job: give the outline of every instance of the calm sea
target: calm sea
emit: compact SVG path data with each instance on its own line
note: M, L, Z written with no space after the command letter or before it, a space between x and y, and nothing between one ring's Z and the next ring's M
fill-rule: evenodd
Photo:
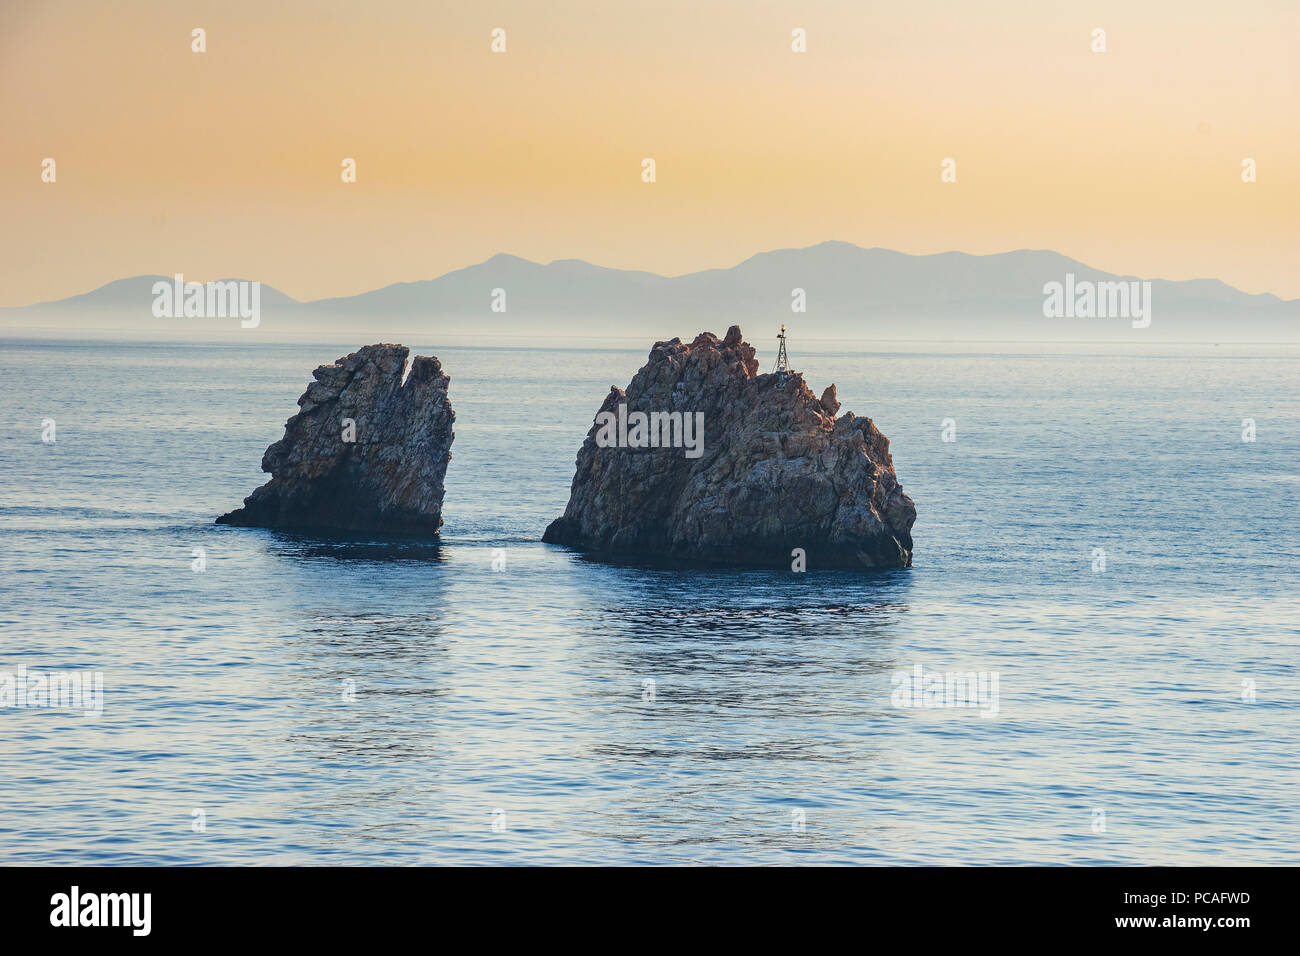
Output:
M0 342L0 670L103 672L103 715L43 707L0 707L0 863L1126 863L1137 864L1300 863L1300 676L1300 351L1292 347L1077 348L1027 354L1008 347L795 350L794 361L818 391L834 380L846 410L871 416L891 440L899 479L917 504L915 568L889 573L722 571L604 566L539 542L543 527L564 509L577 448L610 384L626 385L649 349L480 349L408 341L446 365L457 419L441 542L322 539L212 525L265 478L258 466L316 367L362 344L151 344L8 339ZM997 674L998 710L894 707L892 676L915 669ZM55 420L55 443L42 442L43 420ZM1243 419L1254 419L1256 441L1243 441Z

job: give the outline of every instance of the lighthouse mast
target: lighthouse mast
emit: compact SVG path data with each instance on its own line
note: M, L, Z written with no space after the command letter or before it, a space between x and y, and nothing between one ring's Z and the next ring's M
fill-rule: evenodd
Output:
M779 348L774 371L776 378L776 388L784 388L790 372L786 344L786 327L782 323L778 337Z

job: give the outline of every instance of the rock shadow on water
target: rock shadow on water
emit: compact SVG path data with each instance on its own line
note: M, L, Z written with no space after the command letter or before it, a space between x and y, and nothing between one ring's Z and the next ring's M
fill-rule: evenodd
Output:
M862 676L895 666L892 639L898 620L910 613L911 575L900 570L865 575L858 570L825 571L814 577L790 572L733 568L684 569L597 562L601 566L599 573L575 572L574 624L587 666L634 674L671 673L698 676L705 684L726 679L764 684L776 670L841 678L855 674ZM779 690L768 682L755 699L768 697ZM817 690L815 682L799 690Z
M728 614L764 611L781 606L790 611L809 610L907 608L907 597L914 582L909 568L825 569L814 572L798 572L783 568L748 566L655 556L564 550L573 571L572 584L595 614L601 607L634 613L647 607L655 614L681 613L691 615L706 613L711 605Z
M868 567L848 569L841 567L810 567L805 571L793 571L790 561L768 562L757 560L743 562L639 553L586 550L570 546L558 546L557 550L572 556L577 562L606 567L650 571L674 571L703 573L740 580L773 579L803 582L815 581L818 585L851 586L856 583L900 583L907 580L912 568Z
M360 534L336 531L253 529L253 533L263 536L267 544L267 552L274 556L290 558L327 559L362 562L413 562L443 564L447 563L447 552L440 540L421 533L405 534Z

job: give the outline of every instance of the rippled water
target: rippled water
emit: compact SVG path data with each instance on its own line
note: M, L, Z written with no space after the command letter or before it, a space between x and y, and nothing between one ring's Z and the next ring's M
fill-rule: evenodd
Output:
M835 380L845 408L870 415L891 439L900 481L917 503L915 568L891 573L716 571L605 566L538 541L566 501L576 449L610 384L625 385L648 351L474 349L415 343L445 362L457 419L442 541L318 539L211 524L265 478L257 468L316 366L351 349L337 345L201 345L4 340L0 440L0 671L78 669L104 672L104 714L95 719L64 709L0 708L0 863L869 862L912 863L1300 863L1297 750L1300 547L1300 354L1293 349L1178 348L1023 354L977 351L795 353L816 391ZM890 675L915 667L998 673L999 712L894 708ZM1258 441L1242 442L1242 418L1255 418ZM44 418L56 420L56 444L41 442ZM956 442L941 441L942 419L955 419ZM1106 571L1093 572L1093 548L1106 549ZM205 549L206 570L191 570L194 548Z

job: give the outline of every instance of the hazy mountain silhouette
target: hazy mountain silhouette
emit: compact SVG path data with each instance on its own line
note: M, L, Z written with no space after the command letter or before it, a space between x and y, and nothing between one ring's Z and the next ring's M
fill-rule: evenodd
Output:
M173 283L173 276L151 275L141 275L116 280L89 292L63 299L19 308L24 309L40 309L63 310L72 309L141 310L152 316L153 287L156 282ZM262 308L301 305L298 301L262 282L260 295ZM232 279L220 279L219 282L240 281Z
M1044 285L1073 273L1077 282L1139 279L1105 273L1050 250L1023 250L982 256L956 252L917 256L834 241L810 247L760 253L732 267L667 277L647 272L611 269L572 259L542 264L504 254L433 279L400 283L353 296L300 303L264 284L262 292L263 327L291 330L370 328L375 321L396 331L413 324L432 332L530 332L535 334L689 336L704 328L722 332L729 325L797 324L809 336L821 338L1091 338L1101 331L1110 336L1139 334L1221 340L1300 339L1300 301L1245 293L1215 279L1151 280L1153 319L1150 329L1134 330L1125 319L1051 319L1043 316ZM142 276L116 281L84 295L5 313L80 315L84 320L101 313L138 313L151 319L152 283L170 277ZM805 290L806 313L791 312L793 289ZM505 290L505 312L491 310L495 289Z

